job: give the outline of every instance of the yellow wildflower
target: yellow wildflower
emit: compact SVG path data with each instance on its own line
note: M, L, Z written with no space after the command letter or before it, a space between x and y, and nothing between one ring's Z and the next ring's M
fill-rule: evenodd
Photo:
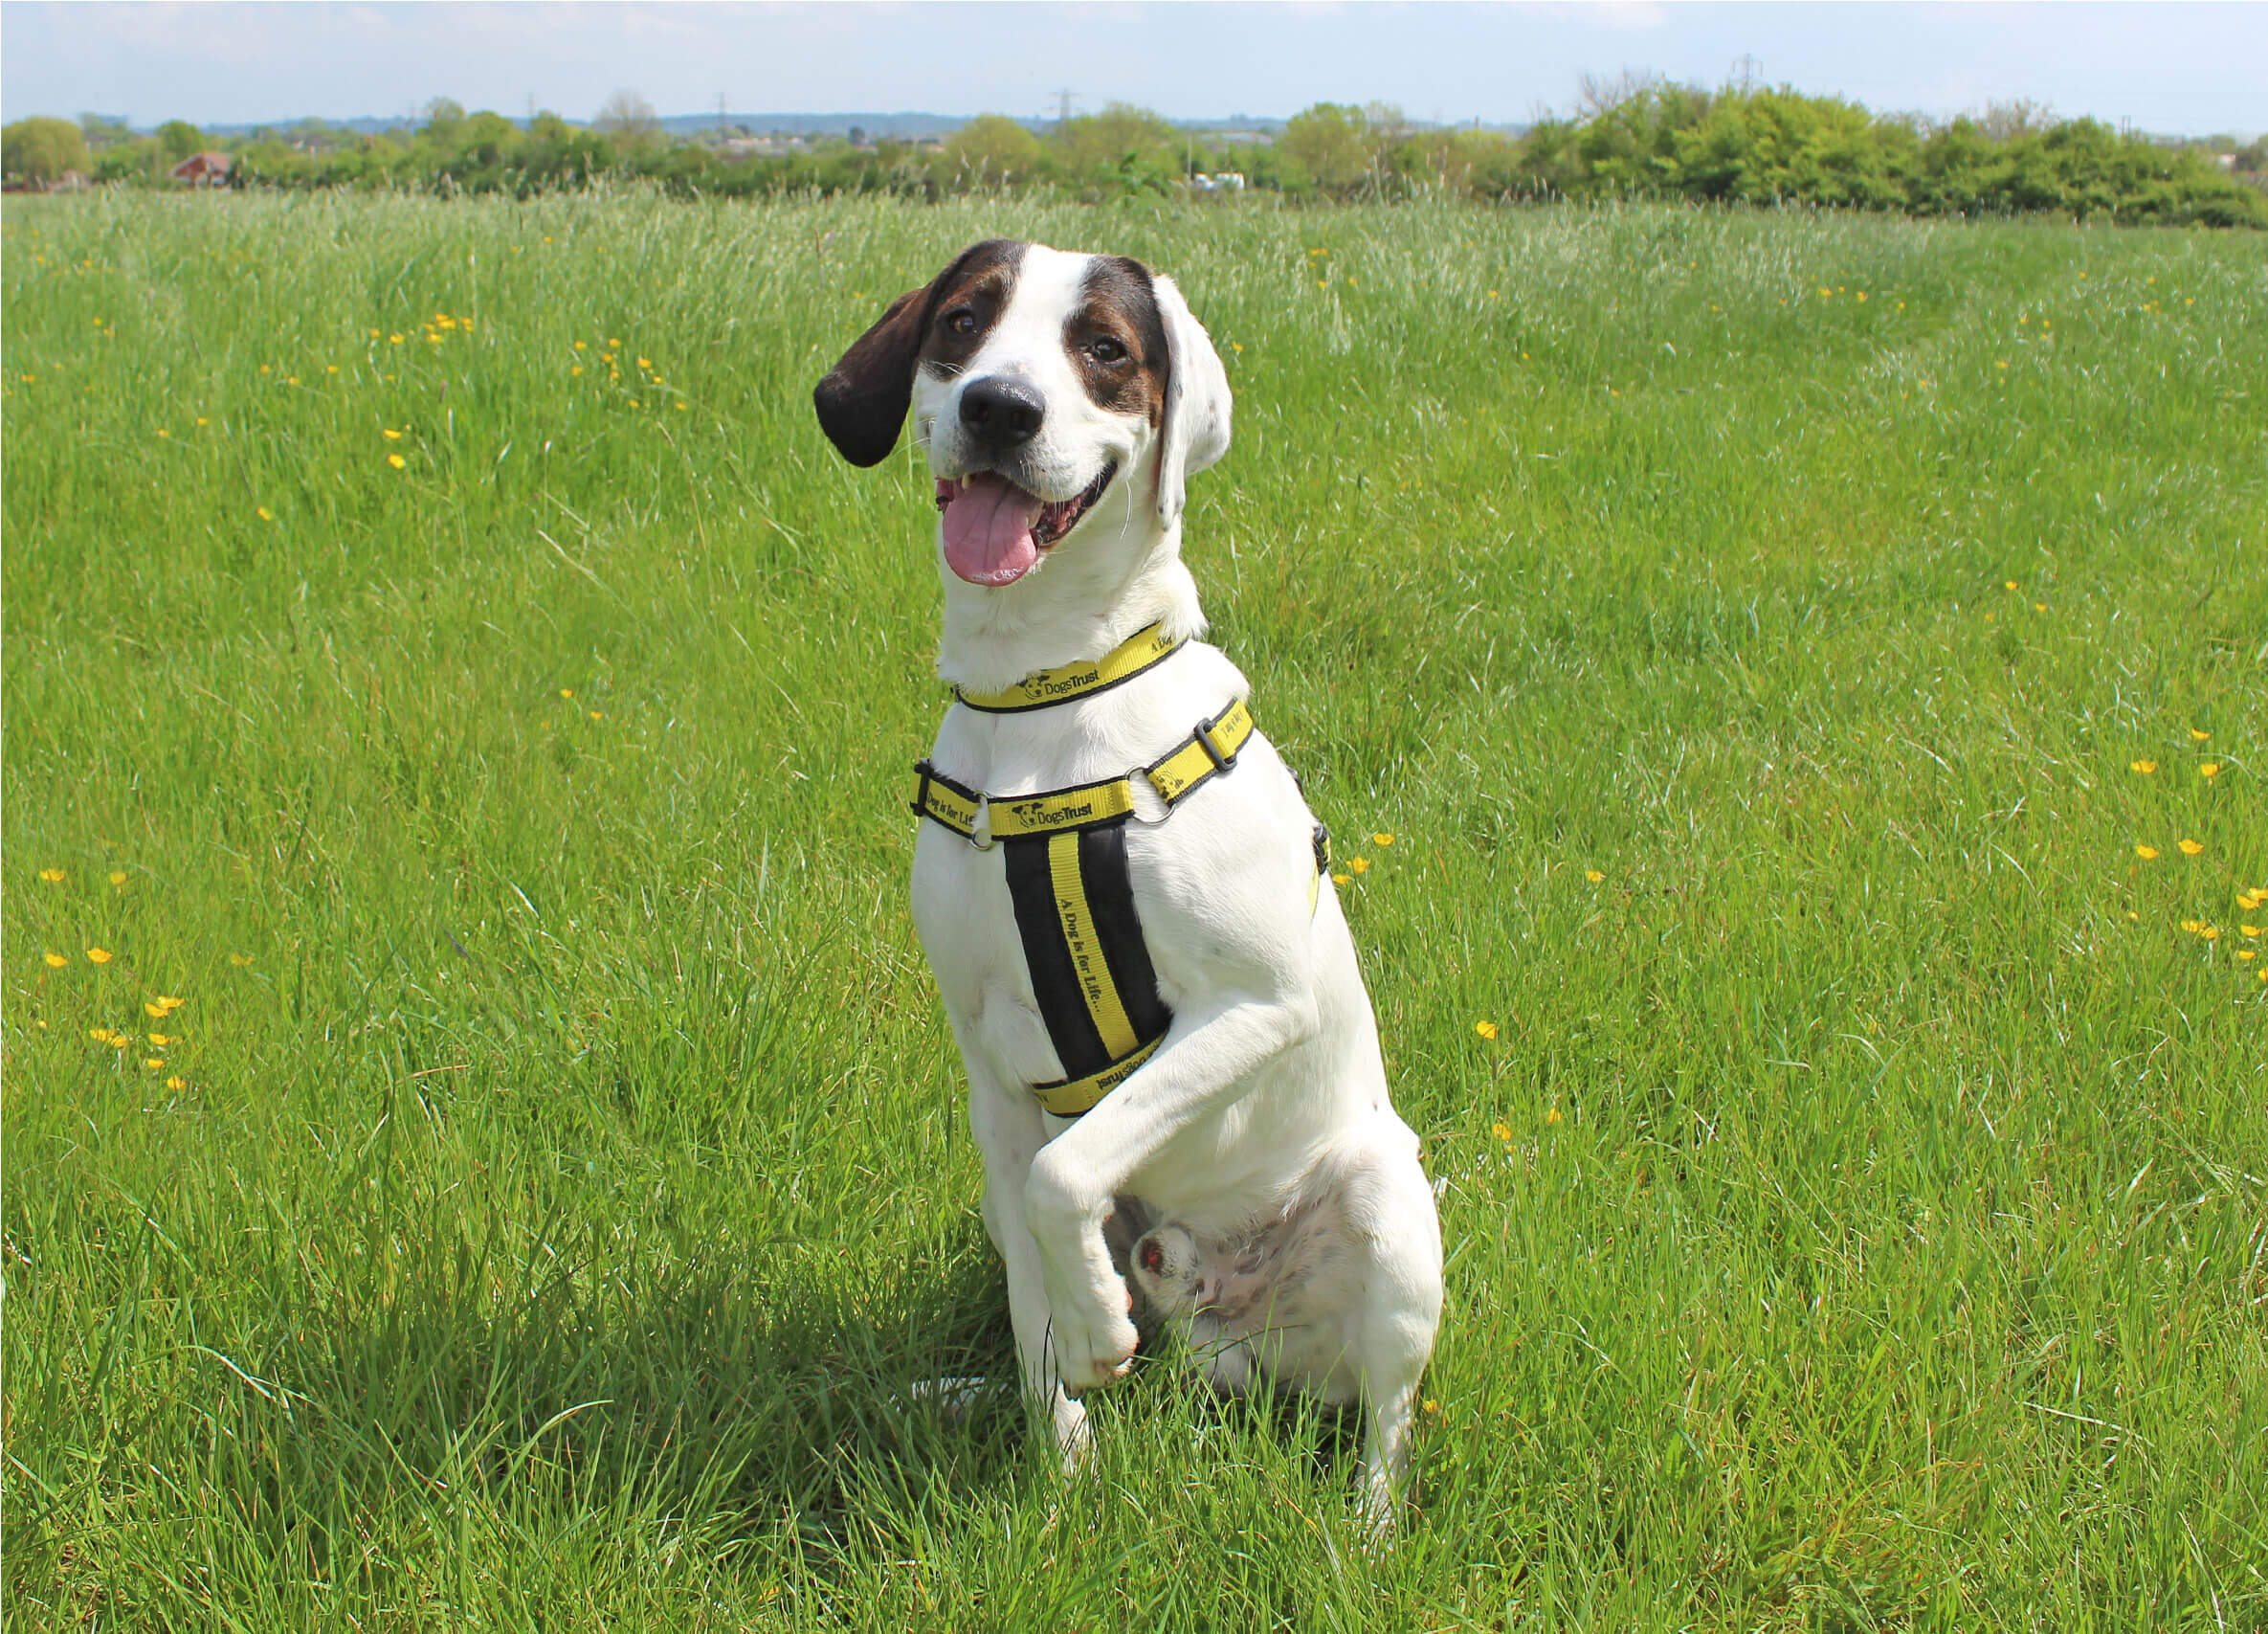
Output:
M111 951L98 947L86 949L86 955L91 962L99 965L107 964L114 956Z
M1335 885L1345 886L1351 883L1351 875L1342 872L1335 872L1330 876Z
M67 966L69 962L68 956L49 950L43 956L45 961L50 967L58 968Z
M572 688L567 687L563 687L559 689L559 694L562 699L570 699L574 696Z
M2135 848L2136 855L2146 861L2158 859L2160 853L2156 848L2143 843L2138 843Z
M272 523L275 519L273 514L266 506L256 506L256 515L262 523Z
M54 867L40 869L38 877L43 881L50 883L60 883L67 877L62 869Z
M152 1001L155 1005L161 1007L160 1014L167 1014L184 1006L187 1001L179 997L162 995Z
M166 1085L167 1088L174 1090L185 1089L188 1086L186 1078L176 1075L167 1078Z
M1563 1115L1557 1106L1552 1106L1546 1112L1545 1121L1548 1125L1556 1125L1564 1121Z
M1476 1023L1475 1030L1479 1036L1484 1040L1494 1041L1498 1036L1499 1030L1494 1021L1483 1019Z
M2199 768L2200 775L2209 780L2215 778L2220 772L2222 769L2221 764L2217 762L2207 762L2201 764Z
M167 1064L165 1059L161 1057L148 1057L145 1059L145 1067L152 1070L161 1069Z
M1513 1131L1506 1123L1500 1120L1492 1123L1492 1133L1500 1142L1508 1143L1513 1139Z
M2247 938L2257 938L2263 934L2263 928L2244 922L2239 927L2240 933Z
M382 428L382 437L391 441L399 441L405 434L399 430L391 428Z
M1421 1411L1430 1416L1437 1416L1440 1411L1440 1405L1435 1399L1425 1399L1421 1404Z
M1391 833L1373 833L1371 837L1374 844L1383 847L1392 845L1395 841L1395 835Z
M1593 884L1603 883L1605 876L1602 871L1593 868L1585 870L1585 877L1588 882Z
M2017 582L2012 579L2004 580L2004 589L2010 592L2013 592L2018 588Z
M239 968L249 967L253 961L250 955L237 952L232 952L227 956L231 965Z
M2192 741L2201 743L2209 740L2211 735L2210 731L2191 727L2189 731Z
M1349 860L1347 866L1349 870L1358 875L1367 872L1370 865L1369 860L1364 857L1358 856Z
M108 876L108 881L114 886L122 886L127 882L128 876L123 870L112 870Z
M579 339L573 342L573 346L574 349L579 350L587 349L587 343Z
M162 1049L169 1046L175 1041L173 1036L152 1032L146 1035L147 1041L152 1046Z
M2193 858L2202 854L2206 848L2202 843L2189 838L2185 838L2177 842L2177 847L2186 856Z
M402 469L406 467L406 459L398 453L389 453L388 458L388 463L394 469Z
M2136 773L2146 775L2154 773L2157 769L2157 762L2149 759L2138 759L2130 762L2130 771Z

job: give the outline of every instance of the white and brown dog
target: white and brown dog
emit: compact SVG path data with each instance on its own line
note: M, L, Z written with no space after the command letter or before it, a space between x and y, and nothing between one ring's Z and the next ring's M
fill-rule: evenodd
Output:
M1413 1134L1393 1109L1356 954L1299 786L1245 711L1246 679L1211 645L1179 542L1187 479L1227 452L1232 404L1220 357L1173 283L1132 260L989 240L893 302L815 390L821 429L854 465L883 460L908 414L935 481L945 602L939 673L960 690L923 768L913 881L914 916L969 1076L970 1122L986 1166L985 1220L1004 1262L1024 1386L1046 1408L1067 1467L1087 1444L1081 1394L1123 1376L1138 1346L1126 1262L1159 1312L1194 1338L1220 1388L1263 1376L1369 1408L1363 1501L1373 1523L1388 1524L1442 1299L1439 1226Z

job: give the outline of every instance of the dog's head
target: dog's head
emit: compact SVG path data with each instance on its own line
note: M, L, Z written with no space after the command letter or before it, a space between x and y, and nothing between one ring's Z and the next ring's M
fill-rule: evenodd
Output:
M823 431L852 464L871 467L888 455L909 412L936 483L945 563L964 581L993 589L1015 583L1057 548L1075 547L1082 531L1158 535L1179 524L1188 476L1218 460L1230 443L1230 392L1218 355L1173 282L1131 259L1063 252L1012 240L989 240L969 247L929 283L899 297L817 386L813 397Z

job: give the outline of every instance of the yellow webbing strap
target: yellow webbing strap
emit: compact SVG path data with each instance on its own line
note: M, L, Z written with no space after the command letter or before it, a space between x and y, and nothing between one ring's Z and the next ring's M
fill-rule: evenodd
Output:
M1101 658L1038 671L997 692L972 693L956 688L956 698L967 706L986 712L1016 712L1039 708L1096 693L1132 679L1174 654L1183 643L1163 634L1161 626L1153 622Z
M939 773L925 760L917 766L918 782L913 810L964 837L974 840L979 811L989 806L990 840L1074 831L1126 819L1136 811L1132 785L1137 776L1147 778L1169 809L1220 772L1227 770L1254 733L1255 724L1247 704L1239 699L1211 722L1203 722L1181 745L1142 771L1101 782L1028 795L990 799Z
M1139 1041L1104 954L1101 933L1088 900L1080 865L1080 838L1077 831L1051 835L1045 841L1058 931L1071 965L1080 998L1113 1064L1134 1053Z
M1088 1077L1034 1086L1033 1091L1044 1110L1058 1116L1071 1117L1085 1113L1146 1062L1163 1041L1162 1036Z

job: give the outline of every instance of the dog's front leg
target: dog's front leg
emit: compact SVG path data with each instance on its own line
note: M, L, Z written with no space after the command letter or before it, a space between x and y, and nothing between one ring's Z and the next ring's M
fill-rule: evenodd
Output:
M1005 1263L1012 1320L1025 1399L1034 1411L1046 1414L1066 1474L1078 1466L1089 1445L1086 1409L1067 1395L1058 1377L1051 1347L1051 1325L1041 1257L1025 1215L1025 1194L1034 1157L1046 1139L1041 1114L1031 1095L984 1079L971 1056L970 1124L987 1171L983 1211L988 1232Z
M1179 1017L1153 1059L1034 1156L1023 1193L1023 1212L1040 1256L1057 1375L1072 1393L1108 1383L1129 1369L1137 1341L1127 1287L1110 1259L1102 1228L1115 1198L1176 1134L1238 1093L1253 1070L1313 1030L1312 1015L1286 1001L1254 999L1232 1002L1207 1017Z

